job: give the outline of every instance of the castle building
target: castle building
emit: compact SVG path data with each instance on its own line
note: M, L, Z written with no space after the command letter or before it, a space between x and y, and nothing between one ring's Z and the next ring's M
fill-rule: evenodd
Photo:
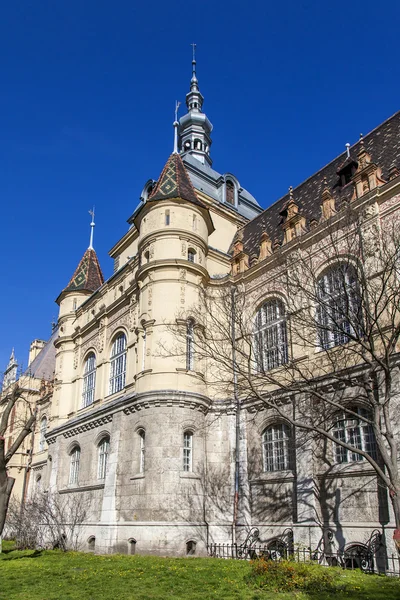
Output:
M166 555L204 554L210 542L241 543L251 528L257 527L261 541L283 547L294 543L315 548L329 531L329 539L340 550L355 544L367 546L374 531L385 531L388 548L395 525L391 504L368 460L343 449L327 461L319 455L320 443L295 434L288 415L297 401L292 399L277 412L248 395L240 401L245 385L225 395L211 377L212 359L197 351L196 340L203 332L195 308L204 292L217 295L224 285L246 290L246 301L254 317L258 369L264 373L276 372L295 355L300 363L306 352L297 339L286 305L287 290L279 282L279 272L287 271L293 249L328 243L330 225L350 202L368 213L371 223L380 223L400 207L400 112L264 211L233 174L214 171L211 158L212 124L204 112L194 59L190 90L186 97L187 113L175 122L175 147L157 181L149 179L143 187L139 204L128 220L129 230L109 251L114 263L114 275L104 280L92 240L69 282L56 299L59 306L58 326L48 343L35 342L32 366L40 379L43 367L53 386L40 405L29 479L29 494L48 492L85 498L89 510L81 529L82 548L98 552L155 553ZM364 422L345 422L340 435L359 436L363 451L373 453L370 432ZM321 338L322 350L349 342L332 331Z

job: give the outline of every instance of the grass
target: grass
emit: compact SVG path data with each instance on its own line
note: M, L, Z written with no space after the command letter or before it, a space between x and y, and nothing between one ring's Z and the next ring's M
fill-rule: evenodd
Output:
M0 557L0 600L108 600L185 600L189 599L216 600L273 600L305 599L322 600L334 599L363 600L400 600L400 579L367 575L358 572L342 571L343 582L352 590L331 594L318 592L314 594L297 592L277 593L260 589L248 582L252 567L247 562L209 558L163 558L148 556L124 556L120 555L100 556L73 552L65 553L58 551L15 551L9 543L5 542Z

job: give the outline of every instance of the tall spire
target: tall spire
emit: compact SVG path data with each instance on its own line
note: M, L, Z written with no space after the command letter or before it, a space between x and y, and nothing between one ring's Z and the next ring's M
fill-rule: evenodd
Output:
M192 63L192 71L191 86L191 91L198 91L198 82L196 74L196 57L195 59L196 51L196 44L192 43L193 54Z
M90 225L91 229L90 234L90 241L88 249L92 250L93 248L93 240L95 223L94 220L95 213L95 209L94 206L92 210L89 210L89 214L91 215L91 221Z
M174 128L174 146L173 153L176 154L178 153L178 129L179 125L178 118L178 111L180 104L180 102L176 101L175 108L175 119L173 124Z
M188 154L193 156L202 163L211 166L212 162L210 154L212 124L202 110L204 99L199 89L196 67L197 67L196 56L196 43L192 44L193 51L192 58L192 75L190 83L190 90L186 96L187 114L180 118L179 123L179 136L178 145L183 155Z

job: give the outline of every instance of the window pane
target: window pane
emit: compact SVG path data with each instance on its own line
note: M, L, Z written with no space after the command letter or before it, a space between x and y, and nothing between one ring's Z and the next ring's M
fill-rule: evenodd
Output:
M278 299L272 299L265 303L258 312L255 319L254 350L257 370L261 372L276 368L288 362L287 329L285 310L283 303Z

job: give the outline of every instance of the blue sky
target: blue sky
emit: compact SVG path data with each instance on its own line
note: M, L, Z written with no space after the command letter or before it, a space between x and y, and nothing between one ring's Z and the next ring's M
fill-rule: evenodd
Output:
M191 42L196 42L200 88L205 98L204 109L214 125L212 154L215 170L233 172L264 208L343 151L346 141L352 143L400 109L399 42L400 3L385 0L377 4L369 0L340 3L311 0L190 2L71 0L23 0L2 4L0 24L1 85L0 102L0 194L2 209L0 251L2 259L0 371L6 366L12 345L20 362L26 366L30 341L35 338L48 339L58 307L53 301L69 279L89 242L89 207L96 206L95 246L106 278L113 271L108 251L127 229L126 219L133 212L146 179L157 178L173 146L172 125L175 99L184 101L190 80Z

